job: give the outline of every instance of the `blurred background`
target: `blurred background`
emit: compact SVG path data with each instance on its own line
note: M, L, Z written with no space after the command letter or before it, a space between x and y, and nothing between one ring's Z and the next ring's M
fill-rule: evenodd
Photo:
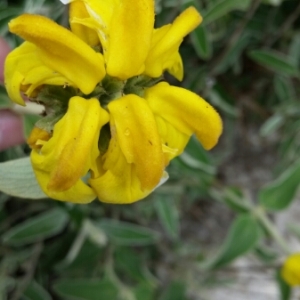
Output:
M170 179L145 200L131 205L108 205L95 201L88 205L77 205L48 200L30 200L14 198L0 192L0 238L0 299L47 300L51 299L72 300L238 300L299 299L299 290L290 288L281 278L280 269L287 253L300 251L300 206L297 192L300 180L300 103L299 99L300 25L300 0L156 0L156 27L172 22L181 11L192 5L198 8L204 19L203 24L185 39L180 49L185 67L185 76L182 83L166 75L166 79L173 84L192 90L211 103L221 115L224 123L224 131L218 146L208 154L193 137L184 154L174 160L168 168ZM9 33L7 25L9 20L25 12L45 15L68 27L68 8L56 0L0 0L0 34L13 49L23 41ZM30 154L28 146L22 145L0 152L0 163ZM37 117L25 114L22 118L25 136L29 133ZM4 88L0 84L0 108L12 107Z

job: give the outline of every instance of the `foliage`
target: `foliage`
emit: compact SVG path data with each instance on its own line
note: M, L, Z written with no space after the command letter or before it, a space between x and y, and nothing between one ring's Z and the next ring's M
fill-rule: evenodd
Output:
M224 133L218 147L209 154L192 138L184 154L172 162L168 169L171 179L147 199L132 205L107 205L96 201L88 205L75 205L46 199L29 201L0 194L0 231L1 235L0 298L37 300L58 299L100 299L160 300L189 299L193 289L191 278L198 274L196 285L199 295L214 279L215 272L231 263L239 257L250 253L258 257L262 267L271 267L277 280L282 299L289 299L292 292L279 275L280 261L291 249L268 216L279 214L294 203L299 186L300 122L299 88L300 40L300 6L298 0L254 0L250 1L230 0L156 0L157 25L166 24L187 6L194 5L201 11L205 21L184 42L181 52L185 66L185 77L182 83L174 82L198 93L213 104L223 117ZM44 14L62 24L67 24L65 8L58 0L7 0L0 3L0 34L6 38L12 46L17 46L21 41L7 32L7 21L24 12ZM8 177L14 178L16 185L15 196L22 197L22 189L30 188L35 198L42 198L41 191L28 187L21 178L25 176L32 176L26 167L29 148L25 145L0 152L0 162L20 157L25 166L15 170L13 164L0 169L0 185L6 186L8 193L11 188L5 181ZM228 213L229 217L221 234L223 241L211 242L208 246L196 236L200 231L212 236L217 235L218 228L201 228L201 218L214 219L222 216L206 215L204 206L219 207L218 214ZM272 159L267 167L274 177L260 180L255 186L250 180L244 185L236 177L248 175L239 165L241 152L246 153L248 162L253 169L265 168L264 159ZM0 108L10 107L4 88L0 86ZM299 240L299 230L295 224L286 229ZM32 116L23 116L26 131L32 126ZM230 173L230 166L235 171Z

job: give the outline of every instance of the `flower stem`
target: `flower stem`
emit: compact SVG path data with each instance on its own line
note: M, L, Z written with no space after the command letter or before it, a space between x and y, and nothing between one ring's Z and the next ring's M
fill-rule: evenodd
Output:
M263 208L264 207L258 206L254 211L254 213L257 218L261 223L263 226L276 242L280 247L284 253L288 255L292 253L291 252L285 240L274 225L270 220L265 211Z

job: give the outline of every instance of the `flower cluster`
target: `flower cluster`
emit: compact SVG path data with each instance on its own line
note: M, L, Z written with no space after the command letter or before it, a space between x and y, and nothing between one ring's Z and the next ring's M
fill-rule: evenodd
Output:
M183 65L178 49L184 37L201 23L202 18L193 6L188 8L177 17L173 23L154 30L154 0L110 0L106 1L86 0L79 0L70 2L70 30L63 27L43 16L24 14L9 22L10 31L26 41L8 55L5 66L5 82L8 93L12 100L21 105L25 105L24 96L45 106L45 115L35 126L27 142L32 148L31 161L37 180L43 191L51 198L78 203L87 203L98 197L100 201L114 203L131 203L145 197L168 178L165 168L173 158L181 154L192 134L194 133L205 149L211 149L217 142L222 130L222 122L215 110L199 96L185 89L172 86L162 80L162 74L166 71L181 81L183 77Z

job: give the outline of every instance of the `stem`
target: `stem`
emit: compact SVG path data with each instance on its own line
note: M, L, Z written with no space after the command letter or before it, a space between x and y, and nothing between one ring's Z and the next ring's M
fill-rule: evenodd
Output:
M211 67L210 75L215 75L215 73L219 64L227 55L231 49L234 44L236 44L236 43L241 36L246 26L253 16L259 6L261 2L261 0L253 0L249 9L246 14L244 19L236 26L235 30L231 36L231 37L225 48L223 50L216 58L212 64Z
M266 214L265 210L261 207L259 207L255 209L254 212L255 215L267 231L273 238L277 243L285 254L289 255L292 253L291 252L286 242L282 236L274 225L270 220Z
M136 300L136 298L135 296L130 289L126 285L121 282L115 273L113 265L112 249L109 249L108 252L108 256L106 259L105 267L106 273L106 274L111 281L118 289L120 298L124 300Z
M300 14L300 3L293 12L285 21L279 29L277 30L275 35L266 40L265 45L266 47L270 47L287 31L288 31L293 24L298 18Z
M43 244L41 243L37 243L34 247L32 255L28 263L27 270L27 272L22 280L13 294L10 299L12 300L16 300L20 299L26 289L32 280L38 263L38 261L43 249Z

